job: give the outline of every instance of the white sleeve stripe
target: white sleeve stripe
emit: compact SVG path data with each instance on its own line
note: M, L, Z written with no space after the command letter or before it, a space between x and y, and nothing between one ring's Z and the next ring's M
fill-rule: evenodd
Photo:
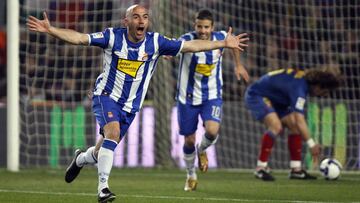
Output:
M179 50L177 54L176 55L176 56L182 53L181 52L181 51L184 45L184 41L181 41L181 45Z
M110 37L109 41L108 48L113 48L114 42L115 39L113 38L115 38L113 30L113 28L109 28L110 33Z
M88 46L91 45L91 39L90 34L87 34L88 38Z

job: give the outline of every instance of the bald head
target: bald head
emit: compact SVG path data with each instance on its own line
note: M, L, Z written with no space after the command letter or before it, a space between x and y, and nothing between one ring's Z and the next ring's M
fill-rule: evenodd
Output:
M131 16L132 16L132 15L134 12L134 10L141 9L145 10L147 13L147 9L145 7L138 4L135 4L131 6L126 10L126 15L125 17L127 18Z

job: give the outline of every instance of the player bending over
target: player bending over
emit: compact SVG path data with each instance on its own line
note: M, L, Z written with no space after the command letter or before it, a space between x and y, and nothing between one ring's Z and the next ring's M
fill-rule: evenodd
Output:
M288 128L289 132L288 139L288 147L290 154L290 166L291 170L289 176L290 179L316 179L316 177L309 174L302 168L301 163L302 140L305 140L311 151L313 158L317 159L320 152L320 146L314 142L309 133L308 127L304 115L304 109L307 95L314 96L327 96L331 90L333 90L340 85L340 77L328 71L314 69L310 70L281 69L270 72L262 77L257 81L247 88L245 98L246 105L256 119L262 121L265 125L267 129L262 138L260 154L259 153L256 169L254 173L256 178L266 181L273 181L274 177L272 176L268 167L268 159L271 153L273 145L277 136L282 132L284 127Z

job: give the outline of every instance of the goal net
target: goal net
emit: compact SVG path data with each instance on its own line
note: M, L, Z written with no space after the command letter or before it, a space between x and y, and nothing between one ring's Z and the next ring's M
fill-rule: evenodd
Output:
M147 0L143 1L95 0L21 0L20 33L20 90L21 130L20 163L21 167L64 167L71 159L75 148L86 148L94 144L98 136L98 127L91 111L91 100L86 96L92 88L97 75L102 72L102 50L96 47L78 46L71 45L43 34L29 32L26 28L26 16L31 15L42 18L42 11L47 12L52 25L88 33L101 31L108 27L121 27L126 8L135 3L142 3L151 9L151 29L169 37L177 38L182 34L193 30L194 15L200 8L209 8L214 13L216 30L227 30L231 25L236 33L246 32L250 34L250 45L242 55L242 61L251 76L252 82L268 71L280 68L319 68L326 67L340 70L345 78L343 86L327 99L309 98L306 115L311 133L315 140L323 145L322 157L334 157L341 162L346 170L358 170L360 153L360 105L359 74L360 20L360 2L350 0L328 1L298 0L278 1L256 0L230 0L224 1L194 0ZM178 59L170 61L160 60L147 95L144 107L135 119L122 143L117 147L114 165L118 167L151 167L158 166L183 167L182 152L183 137L178 135L177 117L174 97L175 93ZM224 101L222 126L218 143L209 150L210 168L241 168L250 169L255 167L261 137L265 129L261 123L255 121L244 107L243 96L246 85L243 81L238 82L233 73L233 60L226 51L223 62L223 97ZM289 157L287 147L287 131L277 139L270 161L270 167L277 169L287 169L289 165ZM304 145L303 156L305 165L311 169L316 168L309 155L308 150ZM204 131L200 122L197 134L199 140Z

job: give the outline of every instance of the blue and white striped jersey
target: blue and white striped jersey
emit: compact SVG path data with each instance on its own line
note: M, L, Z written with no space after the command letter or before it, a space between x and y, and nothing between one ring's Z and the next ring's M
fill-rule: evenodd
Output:
M222 62L223 48L204 52L190 53L181 53L179 65L179 72L177 86L177 100L183 104L200 105L205 101L215 99L222 99L222 87L223 83L222 74ZM211 37L211 41L224 40L227 34L224 30L217 32L212 32ZM184 41L188 41L196 39L196 32L190 32L181 36L180 39Z
M145 97L149 84L151 78L153 74L157 64L159 56L164 55L177 55L181 50L183 45L182 41L169 39L163 36L158 33L150 32L147 33L144 40L138 43L133 43L127 39L127 28L107 28L105 31L89 34L89 44L93 46L97 46L104 49L103 67L103 71L98 77L95 84L94 95L99 95L106 94L119 103L124 111L131 113L137 112L141 107Z

